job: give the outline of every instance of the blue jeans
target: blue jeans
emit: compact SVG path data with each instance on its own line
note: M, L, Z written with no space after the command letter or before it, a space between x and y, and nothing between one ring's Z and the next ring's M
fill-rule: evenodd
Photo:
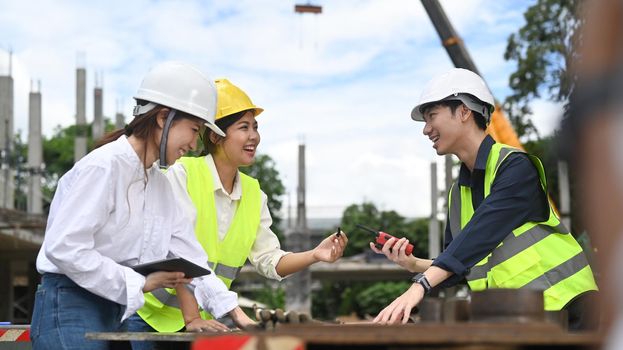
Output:
M124 321L124 325L128 332L158 332L148 324L136 313ZM152 341L130 341L133 350L150 350L155 348L156 343Z
M120 331L122 314L124 309L121 305L96 295L80 287L65 275L49 273L45 273L42 278L41 285L36 293L30 333L33 349L108 349L108 342L99 340L88 340L84 337L86 332L111 332Z

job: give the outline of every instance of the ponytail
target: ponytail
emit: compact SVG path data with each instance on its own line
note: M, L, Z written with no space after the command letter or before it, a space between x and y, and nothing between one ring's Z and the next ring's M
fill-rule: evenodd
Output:
M94 149L96 149L117 139L122 135L126 133L127 135L125 127L121 129L117 129L105 134L104 136L97 141L94 147Z
M123 135L128 136L134 135L136 137L144 141L151 139L158 126L157 121L155 117L162 109L167 107L159 106L143 114L137 116L128 124L124 128L118 129L104 135L96 144L94 148L98 148L109 143L114 141Z
M123 135L128 137L133 135L145 143L154 138L154 134L159 127L158 126L156 115L164 108L169 109L168 107L163 106L159 106L147 112L137 116L128 124L123 128L115 130L106 134L100 139L96 143L94 148L98 148L116 140ZM186 119L197 120L203 123L203 119L199 118L178 110L174 118L174 122L181 119ZM138 101L139 104L147 103L144 101Z

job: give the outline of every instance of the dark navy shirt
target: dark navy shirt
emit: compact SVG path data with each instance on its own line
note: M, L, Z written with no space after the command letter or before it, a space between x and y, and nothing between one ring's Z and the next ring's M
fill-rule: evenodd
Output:
M442 283L440 287L446 287L454 285L463 280L469 269L493 251L511 231L529 221L544 221L548 218L549 212L546 195L541 186L537 170L527 155L523 153L512 153L501 163L491 187L489 196L484 199L484 182L486 163L492 147L495 142L492 137L486 136L479 148L474 168L472 172L462 162L457 185L471 187L474 215L454 240L451 234L449 224L446 224L444 244L444 251L434 260L433 265L455 274Z

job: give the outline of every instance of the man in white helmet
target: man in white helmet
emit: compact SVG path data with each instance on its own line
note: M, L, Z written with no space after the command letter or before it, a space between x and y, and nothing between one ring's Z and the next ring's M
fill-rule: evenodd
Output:
M380 250L371 245L371 249L386 256L410 271L417 273L412 279L413 285L379 314L374 321L378 323L406 323L412 310L433 287L453 285L465 279L471 290L478 291L491 288L530 289L543 290L545 310L569 310L571 330L591 327L583 311L587 292L598 290L593 275L582 249L549 205L544 170L538 158L506 145L498 143L486 132L494 107L494 100L481 77L468 70L456 68L431 80L424 89L419 102L412 110L411 118L425 123L423 133L433 142L433 147L439 155L454 154L462 161L458 179L449 192L449 210L445 236L445 249L435 260L421 259L404 253L408 243L407 238L389 240Z

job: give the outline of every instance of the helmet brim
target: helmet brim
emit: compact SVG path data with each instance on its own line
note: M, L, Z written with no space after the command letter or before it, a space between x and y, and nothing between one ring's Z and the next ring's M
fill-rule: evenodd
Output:
M223 137L227 136L226 135L217 125L207 122L205 122L204 125L213 131L217 134Z
M422 111L427 105L431 105L444 102L442 101L460 101L464 104L471 110L475 112L480 113L485 119L489 123L492 114L493 114L495 107L487 103L480 100L476 97L470 94L458 94L456 95L451 95L447 97L437 101L432 101L424 103L419 104L414 107L411 112L411 118L415 121L419 121L424 122L424 117Z

